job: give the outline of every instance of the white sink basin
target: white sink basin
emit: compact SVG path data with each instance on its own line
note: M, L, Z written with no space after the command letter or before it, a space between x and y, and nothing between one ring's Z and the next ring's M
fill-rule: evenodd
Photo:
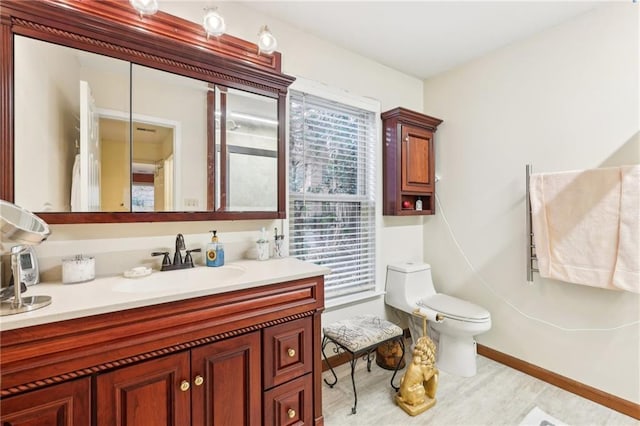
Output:
M170 290L174 291L182 289L187 290L216 287L222 286L236 282L246 271L243 267L234 265L225 265L225 266L213 268L209 267L198 267L174 271L159 272L155 271L150 275L145 277L130 279L124 279L113 286L113 291L128 293L141 293L162 292Z

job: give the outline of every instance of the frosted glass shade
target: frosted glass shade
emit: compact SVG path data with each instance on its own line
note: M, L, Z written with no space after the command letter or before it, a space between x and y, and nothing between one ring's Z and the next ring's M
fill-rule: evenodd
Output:
M223 17L214 9L209 9L205 14L203 22L203 27L206 32L208 36L219 36L223 34L226 29L226 25Z
M129 0L131 5L142 15L151 15L155 14L158 10L158 4L157 0Z
M261 29L258 35L258 48L261 53L271 54L276 50L277 46L277 41L266 25L261 28Z

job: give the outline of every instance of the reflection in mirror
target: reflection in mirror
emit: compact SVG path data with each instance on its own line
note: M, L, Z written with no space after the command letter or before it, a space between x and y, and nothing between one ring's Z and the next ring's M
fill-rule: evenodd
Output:
M217 177L216 208L231 211L277 211L278 190L277 177L278 155L278 123L276 99L218 86L216 90L216 138L216 169L221 174Z
M15 203L31 211L42 212L105 211L102 205L103 172L109 170L101 162L104 146L100 136L100 110L109 108L129 114L129 62L15 35L14 39L15 173ZM122 136L123 143L128 146L128 129ZM128 147L122 161L129 165ZM127 172L123 179L129 179Z
M132 211L202 211L207 209L207 190L206 186L207 162L207 105L208 83L190 78L134 64L132 68L132 102L133 118L136 123L133 128L132 160L133 164Z
M135 121L129 126L128 117L118 117L117 114L103 112L99 120L102 145L102 192L101 197L103 211L159 211L171 209L172 204L165 205L164 191L156 189L159 183L164 183L163 158L171 158L171 152L173 148L174 128L154 125L145 122ZM132 162L129 166L129 144L127 143L130 126L133 133L133 149L131 153ZM168 176L167 188L173 188L173 180ZM172 172L173 168L172 163L167 168ZM129 176L131 176L131 187L129 187ZM129 197L131 197L131 208L129 208ZM172 201L171 196L166 199Z
M14 39L15 113L14 144L15 148L14 203L34 212L106 212L179 211L278 212L278 102L277 98L214 85L210 83L96 54L16 35Z

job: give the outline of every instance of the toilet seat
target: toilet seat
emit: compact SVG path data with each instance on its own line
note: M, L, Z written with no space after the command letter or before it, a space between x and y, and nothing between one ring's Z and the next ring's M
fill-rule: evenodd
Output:
M429 308L440 313L446 318L468 322L481 323L490 320L490 313L485 309L470 302L466 301L444 294L436 294L419 300L418 305Z

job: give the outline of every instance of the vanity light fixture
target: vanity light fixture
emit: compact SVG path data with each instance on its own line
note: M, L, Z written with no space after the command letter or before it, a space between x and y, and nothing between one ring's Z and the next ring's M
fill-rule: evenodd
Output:
M158 10L158 4L157 0L129 0L129 1L133 8L137 10L140 14L142 18L143 15L151 15L155 14Z
M276 50L277 46L277 41L276 39L266 25L265 25L260 28L258 35L258 43L259 53L271 54Z
M223 35L226 30L226 24L224 19L217 11L217 7L204 8L205 12L202 25L208 37L217 37ZM258 34L258 53L271 54L277 49L277 41L274 35L272 34L267 25L263 25ZM139 12L141 17L145 15L154 15L158 10L158 0L129 0L132 7Z
M203 27L206 33L207 33L207 37L212 36L216 37L224 34L226 29L226 25L223 17L217 12L217 7L205 9L205 13L203 23Z

